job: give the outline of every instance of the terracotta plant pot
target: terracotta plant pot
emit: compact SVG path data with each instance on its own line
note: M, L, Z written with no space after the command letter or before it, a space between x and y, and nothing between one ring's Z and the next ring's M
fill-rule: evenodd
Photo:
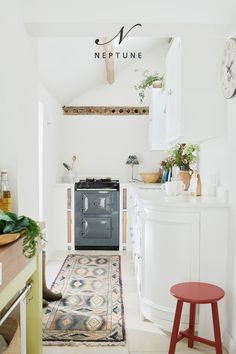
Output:
M184 190L187 191L189 189L191 177L192 171L190 171L180 170L177 175L176 178L178 180L182 181L184 185Z

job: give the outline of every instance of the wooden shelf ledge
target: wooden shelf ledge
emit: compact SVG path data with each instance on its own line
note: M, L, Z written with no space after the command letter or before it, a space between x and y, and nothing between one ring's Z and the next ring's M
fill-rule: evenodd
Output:
M149 107L147 106L142 107L138 106L64 106L62 108L65 116L66 115L90 115L123 116L132 116L136 115L140 116L149 114Z

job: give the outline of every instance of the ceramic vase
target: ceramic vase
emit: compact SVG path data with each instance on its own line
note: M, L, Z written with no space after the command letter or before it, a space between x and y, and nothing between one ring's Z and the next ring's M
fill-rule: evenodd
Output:
M191 177L191 172L193 171L180 170L177 175L176 178L178 180L182 181L184 185L184 190L187 191L189 189Z
M75 179L75 175L73 171L67 171L67 169L64 173L64 175L62 177L62 183L73 183Z
M74 181L75 176L73 171L68 171L67 176L67 182L69 183L73 183Z

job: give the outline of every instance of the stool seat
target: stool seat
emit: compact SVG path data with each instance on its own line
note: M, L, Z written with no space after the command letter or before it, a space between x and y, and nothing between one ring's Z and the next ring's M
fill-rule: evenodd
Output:
M189 303L202 304L206 304L216 302L223 298L225 294L224 290L217 286L212 284L200 282L186 282L184 283L180 283L175 285L171 287L170 292L174 297L181 301Z
M177 300L177 302L170 344L168 354L175 354L176 344L184 338L188 338L188 347L193 348L195 341L214 347L216 350L216 354L223 354L222 348L220 328L218 308L218 301L224 297L224 290L217 286L212 284L199 282L186 282L177 284L171 287L170 292ZM196 307L201 304L210 304L212 309L212 314L214 333L215 340L214 341L195 335L195 329ZM179 332L180 323L183 305L185 302L190 304L189 323L189 327L185 330Z

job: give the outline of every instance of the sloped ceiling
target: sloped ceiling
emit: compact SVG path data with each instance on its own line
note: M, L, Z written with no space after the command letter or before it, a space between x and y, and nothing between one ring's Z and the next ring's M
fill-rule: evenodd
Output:
M67 23L98 23L100 26L105 23L137 23L137 21L141 23L183 23L216 24L225 23L231 21L235 0L200 0L196 1L182 0L175 1L171 0L147 0L149 1L125 0L114 1L104 0L97 1L69 0L22 0L24 6L23 10L25 22L30 23L44 24Z
M66 104L83 93L106 81L105 59L95 59L94 56L95 51L103 51L103 47L96 46L92 37L86 37L74 38L65 37L63 38L38 38L38 57L39 77L43 84L51 91L61 104ZM168 39L160 38L140 38L136 37L130 39L114 51L131 52L142 52L142 57L154 49L163 44ZM119 75L120 71L133 63L135 59L115 59L115 75Z

